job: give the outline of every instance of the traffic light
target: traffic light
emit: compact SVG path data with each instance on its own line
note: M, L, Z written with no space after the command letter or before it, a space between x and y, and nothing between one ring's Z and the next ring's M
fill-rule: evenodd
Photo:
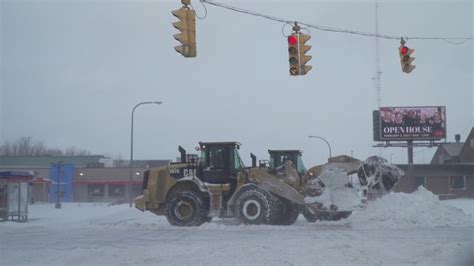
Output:
M306 65L311 58L311 56L304 54L311 49L311 46L305 44L311 37L308 35L297 32L293 32L288 38L289 67L290 74L291 76L304 75L313 67Z
M180 20L172 25L182 32L174 35L174 38L179 41L183 45L176 46L174 49L185 57L196 57L197 53L196 48L196 42L195 19L196 15L195 11L191 9L187 6L186 1L182 1L185 5L179 9L172 11L172 14Z
M289 72L290 70L290 75L293 76L299 75L300 71L299 72L299 67L298 40L298 36L297 34L293 34L289 36L288 37L288 43L289 61L290 67Z
M414 51L414 49L411 49L406 46L403 43L399 48L399 52L401 65L402 69L403 72L408 73L412 72L416 67L415 65L411 65L415 58L413 57L411 57L411 55Z
M313 57L305 54L312 48L310 47L312 46L304 44L312 37L309 35L300 33L299 35L299 39L298 43L299 45L300 65L300 75L304 75L312 69L312 66L306 65L309 60Z

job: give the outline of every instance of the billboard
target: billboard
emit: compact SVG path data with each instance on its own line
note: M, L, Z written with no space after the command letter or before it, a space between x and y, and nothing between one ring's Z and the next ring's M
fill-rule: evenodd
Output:
M408 140L438 140L446 138L446 108L443 106L424 106L420 107L380 107L379 112L379 133L380 140L393 140L397 141Z

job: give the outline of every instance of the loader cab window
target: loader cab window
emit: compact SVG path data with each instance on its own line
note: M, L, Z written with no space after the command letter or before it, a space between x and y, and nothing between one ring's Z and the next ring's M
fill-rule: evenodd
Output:
M302 160L302 157L300 156L298 156L297 161L297 171L300 176L304 176L305 172L306 174L306 169Z
M235 182L235 178L238 171L242 169L243 165L237 150L234 146L225 144L226 145L206 145L203 149L201 155L200 167L198 175L204 182L215 184L222 184Z
M209 150L209 162L208 167L212 170L221 169L225 169L224 160L225 149L222 147L210 147Z
M279 159L277 165L278 166L283 165L285 161L290 160L291 160L290 156L286 154L284 154L278 157Z
M293 162L294 163L296 163L293 155L292 154L276 153L271 156L270 164L270 168L274 169L283 165L286 160L289 160Z
M243 163L237 150L238 149L234 149L231 153L231 161L233 164L232 168L232 172L236 173L245 167Z
M201 150L201 154L199 158L199 166L202 168L206 168L207 166L207 159L206 152L205 150Z

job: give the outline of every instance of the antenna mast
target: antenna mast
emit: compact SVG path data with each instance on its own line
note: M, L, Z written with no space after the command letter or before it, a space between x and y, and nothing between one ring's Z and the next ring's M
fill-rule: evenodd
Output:
M381 74L382 74L380 65L379 52L379 38L377 37L375 38L376 46L376 70L375 77L373 78L375 82L375 86L377 93L377 107L380 108L382 99L381 96ZM378 27L378 4L377 0L375 0L375 32L377 36L379 34Z

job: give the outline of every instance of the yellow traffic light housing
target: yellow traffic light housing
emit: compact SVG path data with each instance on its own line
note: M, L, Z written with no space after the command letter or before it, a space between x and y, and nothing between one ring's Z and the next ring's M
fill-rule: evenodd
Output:
M174 35L174 38L179 41L181 45L175 47L176 51L181 54L185 57L196 57L197 53L196 48L196 40L195 19L196 15L195 11L189 8L190 0L181 0L184 6L179 9L172 11L172 14L180 20L177 22L173 23L173 26L179 30L180 30L180 33Z
M416 67L415 65L411 65L415 58L413 57L411 57L411 55L414 51L414 49L411 49L403 45L399 47L399 51L400 59L402 70L405 73L409 73L413 71Z
M300 27L295 23L292 34L288 36L287 40L288 42L289 67L290 76L306 75L305 74L310 71L312 67L308 65L306 65L312 57L306 54L311 48L311 46L305 43L312 37L309 35L300 33Z
M313 57L305 54L311 49L311 46L306 44L306 42L312 37L309 35L300 33L299 35L299 39L298 43L299 47L300 65L300 75L304 75L312 69L312 66L306 65L310 59Z
M290 75L293 76L299 75L300 71L299 62L299 58L298 47L299 49L298 42L298 36L297 34L293 34L289 36L288 37L288 42L289 62L289 67Z
M416 67L415 65L411 65L415 58L410 56L414 51L414 49L411 49L406 46L405 45L406 41L402 38L401 38L399 50L400 61L402 70L402 72L407 73L411 73Z

